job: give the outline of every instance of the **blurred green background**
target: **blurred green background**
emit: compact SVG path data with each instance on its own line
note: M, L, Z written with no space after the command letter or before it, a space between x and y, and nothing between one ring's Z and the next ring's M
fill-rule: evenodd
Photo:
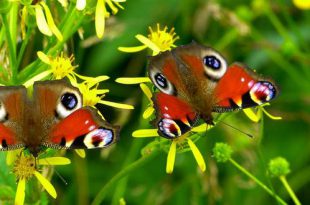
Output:
M170 175L165 173L166 160L167 154L163 152L158 156L113 186L101 204L120 204L121 197L129 204L278 204L276 200L270 196L229 163L219 164L212 158L212 148L216 142L225 142L231 145L235 152L233 158L269 186L289 204L294 204L278 179L269 179L266 169L270 159L279 156L285 157L290 163L291 173L286 177L303 205L310 203L310 107L310 10L297 9L291 1L270 1L256 0L252 1L154 0L134 0L121 4L126 8L107 21L104 41L96 41L93 22L85 22L83 26L85 32L83 41L76 35L72 41L72 51L75 55L79 73L90 76L107 75L112 78L101 85L105 88L109 88L110 92L105 99L134 105L135 109L131 111L115 109L104 106L97 106L111 123L122 125L121 139L114 147L104 150L88 150L86 159L81 159L72 152L67 154L73 161L71 165L55 168L69 184L65 185L55 174L52 181L58 193L57 200L50 200L50 204L78 204L82 205L91 203L102 187L118 172L141 156L141 149L153 140L149 138L143 139L135 139L130 135L134 130L151 127L147 120L142 119L142 114L148 103L138 85L126 85L118 84L113 80L119 77L132 77L145 76L148 52L147 50L137 53L124 53L117 50L118 46L135 46L141 44L133 37L139 33L147 36L149 26L155 28L157 22L162 26L174 27L179 39L175 45L189 44L192 40L216 49L224 55L229 63L237 61L244 63L264 76L272 78L279 87L280 94L266 109L274 115L281 116L283 120L275 121L266 117L259 123L253 123L241 111L230 114L224 121L237 128L255 136L252 140L241 133L221 124L209 131L196 143L205 158L207 165L207 172L201 173L191 153L187 152L177 155L174 172Z

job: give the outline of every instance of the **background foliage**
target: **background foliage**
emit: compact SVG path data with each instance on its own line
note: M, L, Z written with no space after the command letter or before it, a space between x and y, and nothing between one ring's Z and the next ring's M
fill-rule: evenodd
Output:
M117 50L118 46L134 46L140 43L133 37L138 33L146 35L148 26L156 27L156 23L170 27L174 27L180 38L175 44L182 45L194 41L213 47L222 53L230 63L236 61L243 62L264 76L270 76L276 83L281 91L278 97L267 109L270 113L284 117L278 122L265 117L260 123L253 123L241 112L232 113L224 120L229 124L253 135L252 140L241 133L221 124L209 131L196 143L206 160L207 170L202 173L197 167L193 157L189 152L178 154L173 174L169 175L165 173L166 153L163 152L137 169L131 172L129 176L112 185L102 204L123 204L122 198L129 204L277 204L276 200L269 195L229 163L217 164L212 156L212 149L215 143L222 141L231 145L234 151L234 159L269 186L289 204L294 204L278 179L269 178L266 171L269 159L279 156L285 157L290 163L291 173L286 177L303 205L310 202L308 192L310 185L310 142L309 138L310 128L310 82L310 60L309 56L310 46L310 11L296 8L291 1L245 1L161 0L134 0L121 4L126 8L108 20L104 39L99 41L94 35L94 26L91 18L85 20L83 24L85 40L80 40L77 34L69 41L69 48L75 55L79 73L91 76L107 75L112 78L101 85L111 90L107 100L122 101L135 105L134 111L118 110L103 106L98 107L107 119L115 124L122 125L121 140L109 150L88 150L86 159L81 159L71 152L66 153L73 161L70 166L56 168L69 184L65 185L55 174L52 180L58 194L57 200L48 200L52 204L89 204L108 181L118 172L141 156L141 149L154 139L135 139L130 135L134 130L151 127L148 122L142 118L142 113L148 104L138 85L124 85L115 83L113 79L120 77L130 77L145 76L148 51L136 53L124 53ZM0 184L7 179L14 188L14 178L5 166L1 166ZM40 48L33 36L33 46L27 48L29 57ZM3 196L16 189L2 189L0 185L0 189ZM42 203L47 202L48 197L42 194ZM4 155L0 154L3 165ZM27 57L22 63L27 64Z

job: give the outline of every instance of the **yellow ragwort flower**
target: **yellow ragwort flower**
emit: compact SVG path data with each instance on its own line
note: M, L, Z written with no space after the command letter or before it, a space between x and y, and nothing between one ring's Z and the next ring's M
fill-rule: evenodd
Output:
M177 146L178 146L180 151L186 147L187 146L189 147L192 152L197 163L202 172L206 170L206 165L203 157L199 150L192 140L191 141L190 137L193 131L195 133L201 132L205 132L206 130L211 128L211 126L207 126L205 123L195 127L190 131L192 132L188 132L181 136L175 139L171 140L164 138L160 137L166 141L171 141L171 144L168 153L167 158L166 169L166 173L170 174L171 173L173 172L177 150ZM132 136L135 137L139 138L144 137L157 137L159 136L157 130L158 129L140 129L142 130L137 130L132 133Z
M99 89L99 83L105 80L109 79L109 77L107 76L99 76L94 78L76 75L84 81L80 83L79 84L74 76L70 76L70 80L73 86L78 87L81 93L82 93L84 106L90 106L94 107L97 104L102 104L122 109L131 109L135 108L131 105L103 100L103 98L106 96L104 95L110 91L107 89Z
M111 10L113 15L115 15L118 11L120 9L124 9L124 8L120 3L127 1L125 0L97 0L96 8L95 13L95 25L96 33L98 38L103 38L104 34L105 26L105 18L109 18L111 14L108 10L107 12L106 3L108 6ZM86 5L86 0L77 0L76 3L76 9L81 11L85 9Z
M74 71L77 66L72 65L72 64L74 60L74 56L72 54L70 57L66 57L62 51L60 55L53 58L47 55L40 51L38 51L37 54L40 60L45 63L49 65L49 69L38 74L33 77L26 82L24 84L25 87L29 87L29 86L33 85L34 82L37 81L44 79L50 76L51 76L51 79L61 79L67 77L70 79L76 76L79 77L84 77L74 72Z
M293 0L293 4L298 8L304 10L306 10L310 9L310 0Z
M35 14L36 22L38 28L41 33L47 36L50 36L55 35L58 40L61 41L63 40L63 37L61 33L55 24L53 17L49 8L46 4L45 1L40 1L34 5L33 6L31 1L22 1L23 4L24 2L24 7L22 8L21 17L21 26L22 36L24 39L25 35L26 26L29 16L30 15Z
M153 56L165 51L170 50L175 47L176 47L175 42L175 41L179 39L174 30L174 28L171 28L169 32L167 27L166 25L162 31L159 24L157 24L157 30L153 31L153 30L150 26L149 29L149 33L147 37L144 36L138 33L135 37L144 45L132 47L118 47L118 51L119 50L123 52L130 52L128 53L134 52L138 52L144 49L149 48L151 49L153 53L152 54Z
M257 109L258 109L256 113L252 110L254 109L252 108L243 109L243 111L247 116L248 118L254 122L259 122L262 117L263 113L265 113L270 119L275 120L281 120L282 118L283 117L275 116L274 116L267 112L264 107L270 105L270 103L265 103L265 104L258 106Z
M55 189L48 179L45 178L37 169L36 164L37 166L48 165L66 165L71 163L69 159L68 158L60 157L52 157L39 159L36 163L35 160L36 160L32 155L26 156L22 153L15 161L13 167L13 172L15 175L18 182L16 194L15 199L15 205L24 205L25 195L26 181L35 176L40 183L41 183L44 188L53 198L57 198L57 194Z

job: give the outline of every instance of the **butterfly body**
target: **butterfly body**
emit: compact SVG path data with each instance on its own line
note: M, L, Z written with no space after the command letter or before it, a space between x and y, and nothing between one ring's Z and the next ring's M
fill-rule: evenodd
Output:
M82 107L82 96L78 90L66 82L61 80L56 81L36 82L34 85L32 96L28 97L26 88L22 86L0 87L0 150L7 150L25 147L36 157L43 147L50 147L58 149L65 149L94 148L105 147L114 142L118 136L119 128L110 124L102 119L97 113L95 109L90 107Z
M214 49L194 43L187 45L178 47L170 51L164 52L156 56L151 58L148 67L149 75L154 85L161 91L153 97L154 104L157 111L156 116L155 123L161 136L174 139L173 138L178 137L190 130L198 118L202 118L207 124L213 124L212 112L223 112L241 109L256 106L268 102L275 97L277 92L276 88L272 82L260 79L250 71L240 64L233 64L229 67L224 58L217 52ZM171 114L171 110L176 113L180 115ZM173 110L170 102L168 101L173 101Z

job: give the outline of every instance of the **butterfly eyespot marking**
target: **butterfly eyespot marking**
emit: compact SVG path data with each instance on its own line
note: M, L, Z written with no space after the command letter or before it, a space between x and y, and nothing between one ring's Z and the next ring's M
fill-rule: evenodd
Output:
M76 110L82 107L82 100L80 96L77 91L71 90L70 91L66 91L62 93L58 101L58 103L56 109L55 116L59 118L64 118L66 117Z
M7 113L3 103L0 101L0 122L5 122L8 118L8 113Z
M156 83L162 88L165 89L163 88L167 88L168 85L167 82L166 78L160 73L157 73L155 76Z
M258 82L254 84L249 93L250 95L251 100L255 102L256 104L260 105L273 99L276 95L276 89L274 85L270 82L266 81L258 81Z
M221 65L221 64L220 60L216 58L217 57L210 55L212 56L207 55L209 56L205 56L203 59L204 65L208 66L208 67L213 69L216 70L220 69Z
M219 81L226 72L227 68L227 64L224 58L218 53L213 50L207 50L204 54L202 60L204 65L204 69L206 76L210 79L214 81Z
M173 85L172 84L161 72L157 71L151 71L151 72L150 76L152 81L155 85L160 91L169 95L176 95L176 91Z
M77 97L72 93L64 93L61 97L61 102L64 107L69 110L70 110L74 109L77 106L78 102Z

